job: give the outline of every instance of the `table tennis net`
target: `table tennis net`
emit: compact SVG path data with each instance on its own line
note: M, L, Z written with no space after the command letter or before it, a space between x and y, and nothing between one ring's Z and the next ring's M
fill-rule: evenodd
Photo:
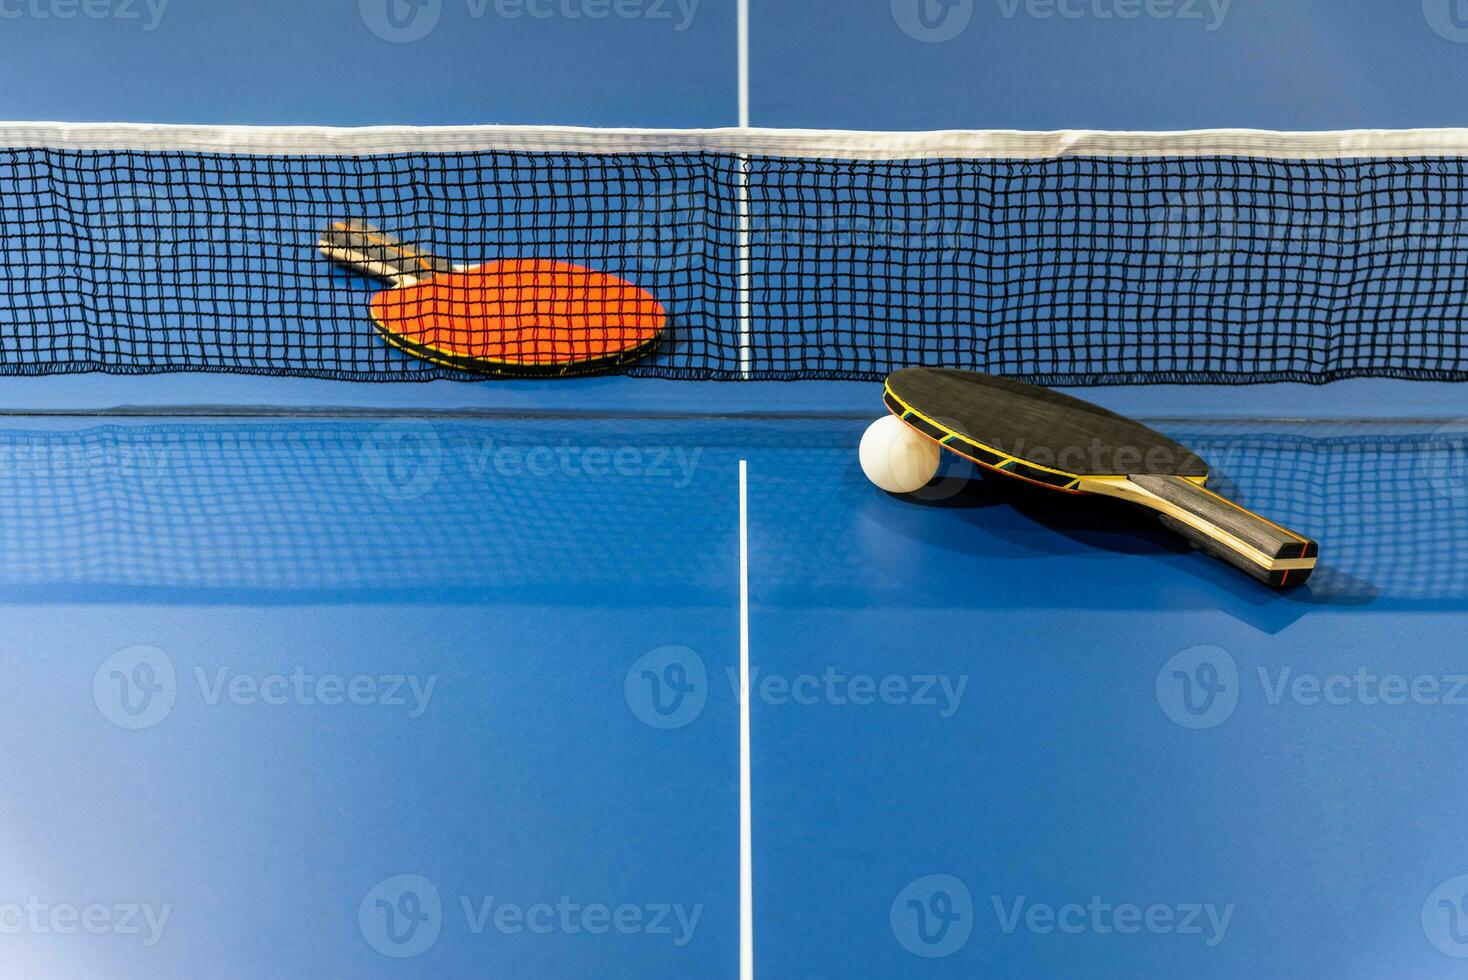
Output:
M316 130L11 124L0 129L1 374L200 371L391 381L479 377L419 360L381 342L367 313L379 284L333 267L315 248L324 224L337 219L365 220L463 265L511 257L558 259L615 274L648 289L670 312L670 327L657 351L624 373L678 379L877 379L903 366L938 365L993 372L1048 384L1322 382L1363 375L1432 380L1468 379L1468 240L1461 215L1468 196L1468 132L1348 134L817 134L770 131L643 132L513 128Z

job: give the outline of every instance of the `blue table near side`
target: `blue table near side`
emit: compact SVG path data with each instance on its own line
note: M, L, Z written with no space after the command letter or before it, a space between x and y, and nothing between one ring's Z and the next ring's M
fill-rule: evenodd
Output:
M13 746L1 910L7 962L33 976L689 976L738 976L739 461L747 462L755 948L761 975L1269 975L1288 948L1291 975L1430 975L1457 934L1431 903L1461 884L1461 780L1450 752L1464 693L1454 634L1468 595L1459 555L1468 536L1464 428L1415 422L1163 421L1163 428L1212 454L1229 491L1322 539L1324 564L1308 587L1279 595L1175 542L1147 520L1011 490L955 463L918 499L888 497L865 482L854 452L866 420L844 411L822 418L486 418L460 414L274 418L9 417L0 433L0 580L10 679L0 737Z

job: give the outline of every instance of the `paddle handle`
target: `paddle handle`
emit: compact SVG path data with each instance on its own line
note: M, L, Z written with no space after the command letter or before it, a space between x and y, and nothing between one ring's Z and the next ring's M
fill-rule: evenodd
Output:
M410 244L366 222L354 221L334 221L323 231L319 244L320 251L330 259L362 274L389 282L396 287L410 286L437 274L455 271L455 266L448 261Z
M1278 588L1303 584L1314 570L1319 546L1310 539L1272 523L1193 482L1179 477L1159 476L1134 476L1129 480L1155 500L1152 505L1158 509L1163 525L1190 541L1205 553L1228 563L1266 584Z

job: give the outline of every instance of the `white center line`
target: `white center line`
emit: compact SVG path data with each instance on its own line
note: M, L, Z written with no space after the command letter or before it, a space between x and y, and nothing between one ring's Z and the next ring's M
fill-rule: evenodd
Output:
M739 467L740 517L740 823L740 980L754 980L754 963L752 860L751 751L750 712L748 511L747 461L741 460Z
M752 868L752 840L749 633L748 525L747 461L741 459L739 469L740 516L740 980L754 980L754 934ZM739 157L738 189L738 268L737 272L740 374L747 378L750 373L752 357L751 324L750 212L748 186L748 160L744 156ZM750 125L749 0L738 0L738 99L739 127L747 129Z

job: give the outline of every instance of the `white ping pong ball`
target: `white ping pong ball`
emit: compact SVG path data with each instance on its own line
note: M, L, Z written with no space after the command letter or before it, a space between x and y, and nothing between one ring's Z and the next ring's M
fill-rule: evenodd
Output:
M937 445L921 436L895 416L889 415L873 423L866 431L861 441L859 453L863 472L874 485L890 493L903 494L912 493L926 486L936 476L940 463L940 450Z

